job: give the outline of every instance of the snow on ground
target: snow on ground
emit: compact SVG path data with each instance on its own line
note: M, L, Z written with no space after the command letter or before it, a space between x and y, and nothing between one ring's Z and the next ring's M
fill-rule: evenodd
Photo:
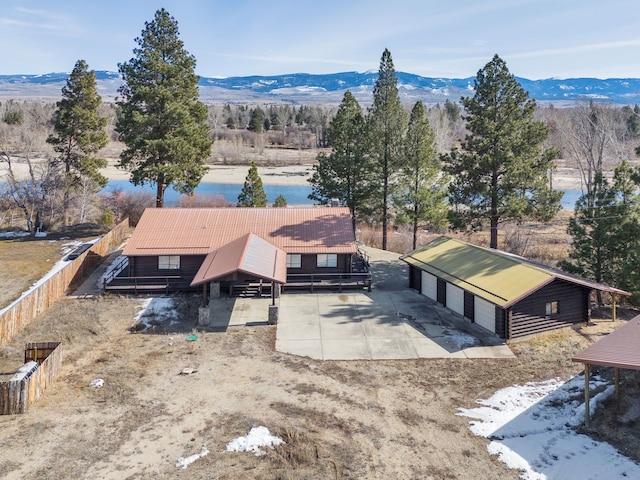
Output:
M443 332L447 337L447 339L456 345L460 349L464 349L470 347L475 346L480 344L479 340L474 336L470 334L452 328L448 328Z
M585 435L577 433L574 428L584 422L584 375L579 375L565 383L557 379L508 387L497 392L489 399L477 401L482 407L470 409L459 408L459 414L473 419L470 423L472 433L491 439L488 450L511 468L522 470L521 478L531 480L577 478L583 479L640 478L640 466L621 454L609 444L596 441ZM592 415L599 403L614 392L613 386L594 376L590 381L590 391L600 391L589 400Z
M144 332L150 329L155 324L167 322L171 325L179 323L176 319L178 315L174 303L174 299L169 297L152 297L143 300L140 305L140 309L134 319L134 325L144 325L141 330L135 329Z
M257 456L265 455L266 451L262 448L267 447L272 448L285 442L280 438L276 436L273 436L267 428L263 426L258 427L253 427L246 436L238 437L227 444L226 449L229 452L252 452Z
M203 457L209 454L209 451L205 445L203 445L202 450L198 453L193 454L187 457L180 457L176 463L176 467L179 468L186 469L190 464Z
M7 232L1 232L0 234L0 238L5 238L9 239L10 238L17 238L29 236L31 235L31 232L17 231L11 231Z

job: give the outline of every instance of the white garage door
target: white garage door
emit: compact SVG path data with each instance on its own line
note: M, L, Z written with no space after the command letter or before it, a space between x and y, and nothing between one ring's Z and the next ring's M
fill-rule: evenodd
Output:
M474 306L475 310L474 312L475 322L479 325L495 333L495 306L494 304L476 296L474 300Z
M461 315L464 315L464 291L460 288L452 284L448 283L446 285L446 307Z
M431 299L437 302L437 277L427 272L423 271L421 273L421 286L422 290L421 293Z

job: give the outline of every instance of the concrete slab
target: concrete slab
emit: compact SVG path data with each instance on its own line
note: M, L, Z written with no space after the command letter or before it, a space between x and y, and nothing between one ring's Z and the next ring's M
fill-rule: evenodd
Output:
M279 300L279 316L276 339L276 349L282 352L326 360L437 358L515 358L507 345L490 332L465 320L422 295L408 289L407 269L397 254L366 248L370 256L374 281L373 292L365 291L336 293L323 292L313 293L284 293ZM472 334L476 338L477 346L463 346Z
M363 338L366 338L364 329L360 321L345 321L341 319L322 319L320 322L320 330L323 340L331 339L342 340L355 340Z
M323 359L322 344L320 337L316 339L290 339L292 340L280 339L276 339L276 350L280 352L321 360Z
M408 359L417 358L418 354L411 340L405 336L406 337L384 338L367 338L371 354L371 358L376 359Z
M363 359L368 360L372 359L367 339L363 336L359 338L343 339L322 339L322 360L356 360Z
M280 324L278 331L277 339L282 340L319 340L322 338L320 324L316 319L311 319L304 322L292 322L285 328Z

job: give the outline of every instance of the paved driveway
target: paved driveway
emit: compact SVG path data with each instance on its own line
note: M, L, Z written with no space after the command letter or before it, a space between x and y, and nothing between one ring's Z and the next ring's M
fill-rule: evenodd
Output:
M435 358L514 358L513 352L498 337L412 290L408 289L407 265L399 259L399 254L364 247L371 259L373 282L372 292L354 291L343 293L328 293L300 294L286 292L280 297L276 345L278 351L325 360Z
M361 293L357 292L346 293L286 294L281 297L276 342L276 350L297 355L327 360L436 358L515 358L509 348L496 337L480 327L470 324L452 313L413 291L401 291Z

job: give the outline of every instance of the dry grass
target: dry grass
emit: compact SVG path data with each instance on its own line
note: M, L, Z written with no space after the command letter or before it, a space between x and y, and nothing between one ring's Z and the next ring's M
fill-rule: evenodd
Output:
M50 270L55 263L63 257L64 244L76 241L85 241L105 233L105 229L92 225L79 226L75 229L70 228L59 231L44 238L24 237L12 239L0 238L0 298L0 308L6 307L37 280Z
M92 300L61 300L9 345L17 362L24 341L62 340L64 351L63 373L40 401L25 416L0 418L3 434L0 447L7 454L0 468L7 478L250 478L261 479L338 478L455 478L514 479L519 476L486 453L486 440L469 433L467 419L456 415L458 407L473 407L476 398L487 398L497 390L510 385L556 377L569 378L582 369L569 359L612 323L605 322L583 329L557 331L511 345L518 358L514 360L436 360L324 362L274 352L275 327L242 328L221 333L200 333L198 342L188 342L180 335L132 335L127 332L139 301L133 298L115 297ZM264 425L287 442L262 457L224 452L226 443L257 425ZM177 457L198 452L202 443L212 452L183 471L175 468ZM105 378L105 386L98 390L87 388L92 378ZM197 373L189 376L177 375L184 366L196 367ZM6 355L0 365L8 369ZM29 455L37 450L37 460Z
M26 341L63 341L63 371L50 389L26 415L0 418L2 458L0 468L3 478L73 479L77 478L204 479L311 479L382 478L456 479L460 478L515 479L519 476L486 452L487 441L470 433L467 419L456 415L458 407L474 408L476 398L487 398L502 387L557 377L569 378L581 372L581 365L571 362L570 357L624 322L596 321L591 325L551 332L512 344L516 360L319 361L275 352L275 327L245 327L221 333L200 333L197 342L186 342L184 334L133 335L128 332L141 300L116 296L98 299L61 299L0 352L0 372L12 372L22 363L22 348ZM640 376L623 374L623 398L596 411L590 434L612 443L632 458L640 461L637 427L640 416ZM226 443L262 424L287 442L262 457L225 451ZM179 302L185 330L196 325L194 312L200 297L185 297ZM175 469L176 458L197 452L204 443L212 453L183 470ZM106 380L102 390L87 387L94 377ZM178 375L185 366L197 370L193 375ZM605 319L611 312L594 312Z
M566 259L571 238L566 232L571 213L567 211L561 211L551 223L543 224L536 222L526 222L521 224L511 223L506 223L500 226L498 241L500 249L519 255L524 256L548 265L556 265L561 259ZM413 250L413 235L409 227L394 227L388 231L387 250L402 254L405 254ZM358 240L373 248L381 248L382 234L380 226L359 224L357 234ZM445 232L446 235L463 240L476 245L489 247L489 231L479 231L470 233L452 232ZM418 235L417 244L418 248L441 235L443 233L421 230Z

